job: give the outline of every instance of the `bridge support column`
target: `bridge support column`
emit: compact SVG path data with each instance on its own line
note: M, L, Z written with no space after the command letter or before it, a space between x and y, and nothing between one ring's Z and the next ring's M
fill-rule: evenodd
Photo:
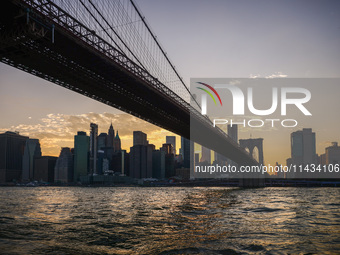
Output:
M265 181L264 177L262 173L244 173L244 175L240 177L239 183L239 187L250 188L260 187L264 187L265 183ZM240 144L240 146L244 148L248 148L249 150L250 155L253 156L253 152L255 148L255 146L258 150L259 155L258 161L259 159L259 164L262 165L264 164L263 149L263 140L262 138L258 138L256 139L241 139L239 140Z

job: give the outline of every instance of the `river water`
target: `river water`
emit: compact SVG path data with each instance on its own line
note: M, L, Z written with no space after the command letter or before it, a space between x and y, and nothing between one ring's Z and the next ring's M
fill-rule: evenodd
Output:
M157 187L144 188L140 187L104 187L100 188L82 187L0 187L0 254L7 254L340 254L340 188L264 188L260 189Z

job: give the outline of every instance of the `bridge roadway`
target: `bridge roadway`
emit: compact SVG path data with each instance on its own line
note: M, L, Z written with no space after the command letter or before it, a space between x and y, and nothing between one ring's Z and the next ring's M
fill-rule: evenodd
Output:
M213 127L210 121L196 111L186 102L142 68L133 62L118 50L98 36L91 30L53 3L47 0L3 0L1 4L0 17L0 58L2 62L86 96L121 110L184 137L192 140L225 156L242 165L251 165L258 164L246 151L233 141L221 130Z

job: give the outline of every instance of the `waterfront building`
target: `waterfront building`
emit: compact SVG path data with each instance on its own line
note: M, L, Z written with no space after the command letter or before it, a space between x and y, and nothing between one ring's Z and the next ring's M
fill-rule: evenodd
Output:
M166 154L164 150L154 150L152 153L152 177L155 178L160 179L164 179L165 177L165 154Z
M300 166L300 165L304 166L312 164L316 164L318 160L318 157L316 153L316 139L315 132L312 132L312 128L303 128L305 129L291 133L291 158L287 159L287 165L293 165ZM298 178L303 176L298 172L287 173L287 178Z
M202 155L200 161L201 162L203 163L204 162L208 164L209 166L211 163L211 150L203 146L202 147Z
M166 143L165 145L164 143L161 149L162 150L165 152L165 177L168 178L174 176L175 176L175 162L174 157L172 144L170 144Z
M112 123L111 124L108 131L107 139L106 143L106 147L113 147L113 145L115 134Z
M98 137L98 150L100 150L105 147L106 147L108 138L108 135L105 133L101 133Z
M73 160L73 154L70 148L66 147L65 147L63 148L62 148L59 156L56 162L55 169L55 173L54 180L55 182L64 183L68 183L73 182L73 165L74 167Z
M80 131L74 137L74 180L75 182L79 181L80 176L86 176L88 173L89 154L90 140L89 136L86 135L86 132Z
M340 147L339 147L337 142L332 142L332 145L326 148L325 151L325 157L326 165L327 165L331 164L335 166L335 165L340 163Z
M121 150L121 141L118 133L118 129L117 132L113 142L114 151L117 152Z
M35 159L34 170L34 177L33 179L37 181L44 182L53 183L54 181L54 176L55 166L57 159L57 157L47 156L43 156Z
M148 143L147 139L147 135L144 133L140 131L133 131L133 146L138 145L147 145Z
M0 135L0 183L15 181L20 180L22 175L22 164L25 145L26 141L30 137L18 135L20 133L8 131Z
M91 123L90 126L91 129L90 134L90 174L97 174L97 158L98 146L97 142L98 132L98 125L94 123Z
M27 139L25 145L24 153L23 157L22 174L22 180L24 181L28 181L33 180L34 176L34 162L35 158L40 157L41 157L41 149L40 144L38 139Z
M181 150L183 162L183 167L186 168L190 168L191 156L190 157L192 149L191 148L191 142L190 140L183 137L181 137Z
M134 146L130 148L130 177L135 178L141 179L142 178L151 178L152 176L152 148L151 146L143 145L134 145Z
M176 137L174 136L166 136L166 143L169 144L169 143L172 144L173 150L172 152L175 156L177 152L176 147Z

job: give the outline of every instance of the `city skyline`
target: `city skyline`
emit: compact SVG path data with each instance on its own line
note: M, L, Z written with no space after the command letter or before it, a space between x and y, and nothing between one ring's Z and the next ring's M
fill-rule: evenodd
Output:
M29 137L29 141L33 142L38 141L39 145L39 149L41 156L52 157L58 157L63 148L68 148L73 149L74 145L75 137L80 135L80 133L86 136L90 139L92 130L92 125L96 126L97 132L97 139L96 143L99 144L98 139L101 135L105 134L105 135L109 134L113 126L113 119L111 119L111 123L108 130L104 127L100 127L97 123L90 122L88 127L83 129L76 130L76 133L72 135L70 143L65 143L65 140L61 140L61 143L64 143L61 147L55 147L55 153L47 153L47 150L44 149L44 143L38 138L27 135ZM161 135L155 140L151 139L148 133L145 134L148 136L147 140L148 144L152 144L156 148L162 148L165 143L169 143L169 139L176 138L176 143L180 145L180 146L176 151L175 155L181 155L182 145L183 142L181 137L163 129L161 131L167 132L171 135ZM198 144L195 143L194 149L194 153L199 155L201 162L208 160L206 158L202 159L201 157L205 157L210 158L211 164L216 158L215 152ZM286 142L290 145L288 150L289 154L282 162L277 161L269 162L265 160L264 164L274 165L278 163L282 165L286 165L292 154L292 138L291 138L293 134L302 132L302 130L312 130L312 128L300 128L302 129L297 129L290 133L289 138ZM131 135L125 135L125 137L129 137L130 143L126 143L126 147L120 144L120 150L124 150L128 153L130 153L130 148L135 144L134 139L135 133L138 132L145 133L140 130L132 130ZM325 145L321 148L319 148L319 153L316 151L316 156L322 156L327 148L333 146L338 143L337 139L328 143L322 143ZM11 130L6 130L4 131L0 130L0 133L13 132L17 133L21 135L25 136L25 134L17 131ZM315 137L317 134L317 132L313 132L314 136L314 145L316 150ZM257 161L259 155L252 154ZM261 138L249 137L250 140L255 139L263 139ZM114 132L118 134L119 130L115 128ZM237 134L238 125L234 125L236 128L236 132ZM232 132L229 125L228 126L228 131ZM264 159L266 159L266 155L264 152L263 155ZM101 150L98 146L97 151ZM208 156L205 151L209 152ZM236 135L232 133L228 135ZM124 134L129 132L123 132ZM43 141L46 138L42 138ZM121 142L120 135L119 137Z
M234 2L230 1L216 1L212 4L204 1L185 1L157 2L145 0L137 2L152 28L185 81L188 85L190 77L339 77L340 58L338 49L340 40L338 7L339 3L330 0L325 4L318 1L299 1L275 2L259 1L255 3L251 1ZM91 99L75 93L1 63L0 68L0 117L4 120L0 125L0 131L15 130L27 135L41 139L43 149L43 153L57 155L62 144L68 146L72 143L71 139L77 130L74 126L81 126L100 119L98 124L109 123L112 117L123 119L122 125L114 128L121 130L122 146L128 148L132 142L131 127L137 125L153 139L160 145L163 137L173 134ZM338 140L339 135L334 126L340 123L336 121L329 124L334 128L330 131L324 130L322 126L315 126L310 123L279 134L274 132L263 135L256 131L239 130L240 139L263 137L265 159L267 163L284 162L289 155L289 144L288 139L290 132L310 126L317 134L317 154L323 153L323 148ZM332 89L326 89L324 98L337 96ZM210 13L210 19L201 19ZM274 145L279 143L283 150ZM179 144L179 136L175 139Z
M332 254L339 252L340 140L340 1L328 0L174 0L170 1L136 0L3 0L1 5L0 30L0 217L1 253L8 254L277 254Z
M1 157L7 159L2 162L2 171L1 180L11 180L24 182L31 181L43 181L52 180L51 183L83 183L92 182L89 176L100 176L95 178L95 182L110 181L108 175L123 176L140 179L149 178L155 178L163 180L167 178L184 178L189 181L189 171L201 166L226 167L234 167L234 162L200 145L199 153L192 148L187 148L194 144L182 136L181 141L180 155L176 156L174 153L173 136L167 136L161 147L157 147L147 138L147 134L141 131L133 131L133 143L128 153L121 145L118 130L115 137L112 123L106 133L98 134L98 125L91 122L89 135L83 131L78 131L74 138L74 147L61 147L58 158L51 155L42 155L39 139L22 136L17 133L8 131L1 134ZM286 164L289 169L293 166L295 168L314 167L318 169L317 175L324 174L324 178L332 178L337 175L340 158L338 142L333 142L331 146L325 147L323 154L317 155L315 149L315 134L310 127L290 133L291 158L287 158ZM258 152L257 159L261 166L265 165L263 159L262 143L263 139L239 139L239 145L250 153L255 159L254 148ZM270 170L267 174L281 178L310 178L315 171L297 172L277 172ZM231 136L237 136L237 127L233 129L228 125ZM328 167L336 167L335 171L331 170L327 173L320 171ZM16 164L23 164L18 169L14 169ZM268 168L275 166L267 163ZM276 162L275 167L282 165ZM191 158L191 165L187 159ZM210 174L208 178L214 178ZM194 155L197 160L193 161ZM55 165L55 169L51 166Z
M141 127L139 130L148 134L148 140L158 148L162 146L166 141L166 136L175 136L177 144L181 145L181 137L169 131L160 128L128 114L114 114L106 113L102 114L92 113L73 116L64 115L60 114L56 115L51 114L42 122L47 126L40 124L32 126L28 125L24 125L14 126L10 129L0 128L0 134L7 131L18 132L22 135L27 136L33 139L39 139L43 156L51 156L58 157L62 147L66 147L73 148L74 137L78 131L82 131L89 135L90 133L90 123L94 122L98 123L98 135L102 133L106 133L112 122L114 130L119 132L119 136L121 140L121 147L128 152L133 144L133 134L136 126ZM273 165L277 162L285 166L286 159L290 157L290 133L300 130L306 127L298 127L288 129L284 132L275 130L270 132L275 132L286 133L286 136L282 136L273 142L280 140L281 147L272 149L266 148L266 139L263 140L264 160L265 164L269 164ZM318 130L312 128L316 135L316 153L319 155L323 154L326 147L331 146L333 142L339 142L340 139L336 139L318 142ZM265 131L255 130L250 133L246 132L239 127L239 139L263 138L255 134L263 134ZM268 157L268 151L274 151L279 151L280 157ZM45 132L45 128L50 129L56 128L56 132ZM121 125L120 120L129 124ZM195 146L195 152L199 151L199 147ZM214 153L211 151L211 158L214 159ZM178 155L180 147L175 150Z

